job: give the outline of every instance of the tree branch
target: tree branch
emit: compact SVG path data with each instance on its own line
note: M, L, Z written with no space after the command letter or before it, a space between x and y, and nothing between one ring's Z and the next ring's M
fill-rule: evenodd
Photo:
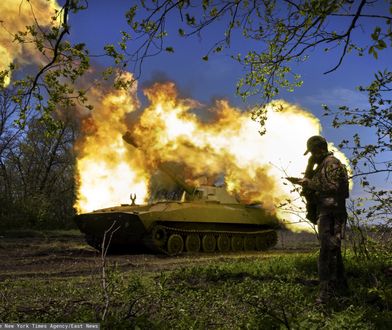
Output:
M347 52L348 44L349 46L350 37L352 30L353 30L358 19L361 15L361 12L363 8L366 3L366 0L362 0L354 17L348 29L345 34L338 37L337 39L342 39L346 38L346 40L344 48L341 56L336 66L329 70L323 73L326 74L330 73L336 70L341 64Z
M29 90L25 95L28 95L28 98L26 104L30 103L32 93L34 89L35 89L42 74L46 72L57 60L59 55L59 48L62 41L65 35L69 33L69 28L67 23L69 10L70 10L71 0L66 0L66 2L63 7L63 24L62 22L63 29L58 38L54 47L53 52L53 56L50 62L48 63L36 74L31 86Z

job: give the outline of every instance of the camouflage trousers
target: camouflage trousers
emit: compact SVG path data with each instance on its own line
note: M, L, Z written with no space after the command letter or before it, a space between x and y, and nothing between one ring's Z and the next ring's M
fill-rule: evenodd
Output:
M320 253L318 263L318 269L320 284L320 298L324 300L328 299L331 295L338 294L348 289L347 280L346 281L344 266L341 253L342 228L345 221L345 215L337 215L331 212L318 215L318 228L320 243Z

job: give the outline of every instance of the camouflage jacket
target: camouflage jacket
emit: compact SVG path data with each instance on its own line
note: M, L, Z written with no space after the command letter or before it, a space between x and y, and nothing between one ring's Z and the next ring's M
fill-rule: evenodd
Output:
M312 177L308 183L307 188L314 192L319 210L338 209L345 209L345 199L348 198L349 193L348 182L348 177L346 167L331 153L329 153L315 170Z

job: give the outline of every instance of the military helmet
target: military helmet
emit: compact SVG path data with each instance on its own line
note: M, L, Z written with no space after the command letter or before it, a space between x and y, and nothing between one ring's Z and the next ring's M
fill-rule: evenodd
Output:
M327 143L326 139L321 136L317 135L309 138L307 142L307 149L305 153L303 154L305 155L317 148L328 150Z

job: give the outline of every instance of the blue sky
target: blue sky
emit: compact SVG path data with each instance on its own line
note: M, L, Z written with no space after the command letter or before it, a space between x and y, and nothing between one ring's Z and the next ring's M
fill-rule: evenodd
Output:
M173 46L175 50L174 54L164 52L157 56L147 59L144 63L142 75L138 81L141 86L159 77L164 76L176 82L179 89L188 96L207 104L217 97L229 99L232 105L245 109L258 101L256 97L249 98L245 103L235 94L235 84L244 73L241 66L229 57L239 52L243 54L249 49L258 49L263 46L258 43L244 40L238 33L234 37L231 48L217 54L212 54L207 62L201 59L217 39L222 38L225 22L221 22L206 30L200 37L196 36L188 39L177 37L176 29L169 35L167 45ZM303 87L296 89L293 93L283 92L280 96L287 101L295 103L311 112L321 119L323 130L323 135L329 140L337 144L344 138L351 137L355 129L333 129L329 117L322 117L322 109L321 104L326 104L333 108L342 105L355 106L367 106L367 95L357 92L356 87L360 85L367 85L372 81L374 73L378 70L383 70L390 66L392 55L392 46L387 49L380 52L378 60L367 54L362 57L352 54L348 54L339 68L328 75L322 74L336 65L340 53L340 49L326 53L320 49L310 53L309 60L295 68L296 72L302 75L304 82ZM124 13L134 3L123 0L106 1L102 0L89 1L89 9L71 17L71 39L76 42L85 42L93 54L103 54L103 46L108 43L115 43L119 41L121 30L129 31L125 22ZM368 44L374 27L374 22L370 19L361 21L361 28L355 31L354 38L364 45ZM387 14L388 4L381 0L374 5L373 13ZM332 23L338 27L345 26L343 18L336 18ZM100 57L99 64L105 65L109 64L108 60ZM362 131L364 136L372 134L367 131ZM175 26L175 21L168 23L170 29L171 25Z
M163 53L158 56L147 59L144 64L140 83L153 80L157 73L166 75L170 79L176 81L180 88L189 93L196 99L207 102L215 96L224 96L240 107L247 107L240 98L235 95L235 85L237 81L243 74L241 66L230 58L230 54L245 53L247 49L256 49L261 48L260 44L245 40L237 33L233 40L231 48L221 53L211 55L208 63L200 59L219 37L221 39L225 21L206 30L200 37L196 36L188 39L177 37L175 33L169 34L167 45L173 46L175 50L174 54ZM389 66L392 53L391 48L381 52L377 61L371 56L360 57L349 54L345 59L342 66L336 71L326 75L322 73L337 64L337 52L325 53L319 50L310 54L310 59L295 70L302 75L304 80L304 86L293 93L283 93L282 95L286 100L298 103L316 114L320 114L321 109L320 103L328 103L333 106L338 104L350 102L355 105L367 100L355 91L356 86L369 83L374 72L378 69L383 69ZM103 54L103 44L110 43L116 43L120 38L120 30L130 31L125 23L124 13L132 3L124 0L105 1L101 0L89 1L89 9L71 17L71 36L74 41L86 42L92 53ZM362 31L356 31L356 38L366 44L370 38L372 30L372 20L362 22ZM101 65L110 64L106 59L98 59ZM248 104L255 103L256 98L247 100ZM341 23L343 19L338 19L337 26ZM378 3L384 4L383 0Z

